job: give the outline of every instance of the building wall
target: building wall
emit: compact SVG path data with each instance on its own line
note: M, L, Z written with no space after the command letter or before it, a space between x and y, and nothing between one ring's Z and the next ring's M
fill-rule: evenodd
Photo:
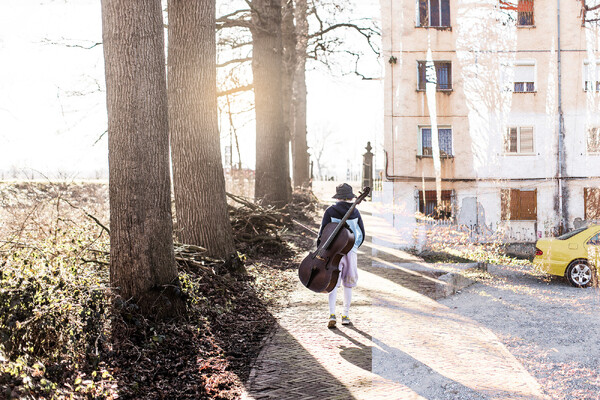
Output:
M438 125L452 127L453 158L441 158L441 188L455 190L457 220L464 202L463 221L473 221L473 205L485 215L485 225L491 229L505 229L510 240L533 241L538 237L555 233L559 222L557 179L558 151L558 36L556 2L535 1L534 9L535 27L517 27L506 12L498 12L496 0L450 0L451 29L418 28L417 0L381 0L382 12L384 60L396 59L396 63L386 62L384 125L384 147L387 153L387 172L394 184L384 186L392 195L394 213L406 213L394 219L397 227L409 231L415 226L415 190L432 190L436 188L434 162L431 157L419 157L419 127L432 124L426 92L417 90L417 62L426 60L429 49L435 61L450 61L452 65L452 91L435 93L435 111ZM580 1L560 0L561 35L560 39L562 80L561 101L564 118L564 174L578 179L563 180L568 228L572 227L575 218L584 218L583 187L600 187L600 155L587 152L587 127L600 125L600 92L586 92L583 88L583 63L594 56L600 59L598 31L582 26ZM501 221L501 188L537 188L537 221ZM508 126L532 126L534 130L534 153L529 155L505 154L504 139ZM514 71L512 65L518 60L535 60L535 93L513 93L505 89Z

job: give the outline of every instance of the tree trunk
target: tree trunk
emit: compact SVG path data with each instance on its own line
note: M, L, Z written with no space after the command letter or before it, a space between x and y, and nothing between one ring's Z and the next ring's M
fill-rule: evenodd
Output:
M252 0L252 19L253 55L252 64L254 83L256 123L256 161L255 184L255 198L276 206L283 206L289 202L288 188L289 174L286 174L286 149L285 131L283 127L282 92L282 46L281 23L281 0Z
M149 312L159 297L157 290L163 285L177 283L177 272L173 250L170 190L169 153L163 22L160 0L133 2L126 0L102 0L103 43L104 47L108 118L110 227L111 257L110 274L111 286L118 287L118 292L122 298L128 300L132 298L137 301L143 311Z
M296 68L296 35L294 23L294 9L292 0L281 0L282 10L282 37L283 53L282 94L283 125L285 132L286 151L285 162L287 171L288 181L287 188L289 192L287 196L291 197L292 184L291 183L289 165L290 167L289 152L290 144L293 127L292 102L293 94L294 73Z
M169 123L171 142L177 227L178 237L182 242L206 247L210 256L224 258L233 253L234 249L232 230L228 215L217 116L216 77L215 0L169 0L168 9L169 26L168 31L168 69Z
M308 35L307 4L307 0L296 0L295 12L296 26L296 69L294 75L292 110L292 119L293 123L292 134L292 151L293 167L294 187L310 187L309 159L307 141L307 115L306 111L307 94L305 74L306 66L306 58Z

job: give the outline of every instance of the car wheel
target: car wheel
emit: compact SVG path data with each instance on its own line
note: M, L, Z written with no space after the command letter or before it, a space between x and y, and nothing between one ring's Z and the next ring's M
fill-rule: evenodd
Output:
M567 269L566 275L569 281L573 286L578 287L587 287L592 285L596 280L596 273L593 267L585 260L576 260L571 263Z

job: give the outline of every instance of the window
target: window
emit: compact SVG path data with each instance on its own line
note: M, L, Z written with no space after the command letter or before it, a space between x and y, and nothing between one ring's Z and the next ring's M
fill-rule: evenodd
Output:
M423 27L450 27L450 0L418 0L418 26Z
M535 92L535 60L520 60L515 62L514 79L514 92Z
M452 216L452 190L441 190L441 204L437 205L437 194L436 190L426 190L424 193L421 189L419 192L419 212L427 216L432 217L435 219L450 219Z
M436 72L436 90L439 91L448 90L452 90L452 85L451 62L445 61L434 61L434 65ZM418 90L426 90L426 83L428 83L427 76L427 65L426 61L418 61Z
M587 149L588 153L600 153L600 127L593 127L588 129L587 134Z
M534 0L518 0L517 11L517 25L522 26L534 26Z
M534 0L518 0L515 4L515 0L498 0L499 6L501 10L513 11L517 11L517 26L526 27L534 27Z
M505 153L514 154L534 154L534 142L533 127L509 127L505 140Z
M584 198L585 220L600 220L600 188L584 188Z
M537 220L537 193L536 189L530 190L506 189L502 189L501 194L501 220Z
M587 227L583 227L583 228L576 229L572 231L566 233L557 237L558 240L565 240L569 239L574 236L582 232L587 229Z
M584 91L600 91L600 61L596 62L595 64L585 60L583 69Z
M452 128L438 128L438 135L440 154L441 157L450 157L453 155L452 148ZM431 127L421 127L420 130L420 139L421 149L420 155L425 156L433 156L432 137L432 131Z
M595 235L586 243L589 245L596 245L594 246L600 245L600 233Z

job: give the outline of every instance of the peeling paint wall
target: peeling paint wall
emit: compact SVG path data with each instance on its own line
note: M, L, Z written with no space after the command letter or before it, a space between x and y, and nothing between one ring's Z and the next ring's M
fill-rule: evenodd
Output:
M425 92L417 90L417 62L425 59L429 47L435 60L452 62L452 92L436 92L435 99L437 125L452 128L453 158L441 158L441 179L459 179L455 183L442 181L442 190L455 190L455 223L466 226L479 225L488 230L503 230L507 241L533 241L542 236L556 235L559 217L557 192L558 136L557 5L535 0L535 27L525 28L517 27L514 20L499 12L496 0L450 0L452 30L417 27L417 0L381 0L382 10L384 60L395 57L396 63L386 63L385 74L384 144L388 159L388 175L405 177L385 186L389 200L394 204L394 224L410 242L417 243L414 233L416 227L414 190L435 190L435 183L426 179L435 176L433 158L419 156L420 127L431 125L431 119ZM600 153L589 153L587 149L587 129L600 124L600 91L584 91L584 61L600 60L600 27L581 27L580 1L560 0L561 18L562 106L564 114L565 174L571 178L600 177ZM537 221L501 221L501 189L533 189L537 189ZM583 193L584 187L600 187L600 179L564 179L563 201L569 229L573 228L574 220L585 216ZM534 151L530 154L506 154L504 144L507 128L512 127L533 127ZM535 60L535 92L515 94L510 90L515 61ZM478 179L470 182L459 180Z

